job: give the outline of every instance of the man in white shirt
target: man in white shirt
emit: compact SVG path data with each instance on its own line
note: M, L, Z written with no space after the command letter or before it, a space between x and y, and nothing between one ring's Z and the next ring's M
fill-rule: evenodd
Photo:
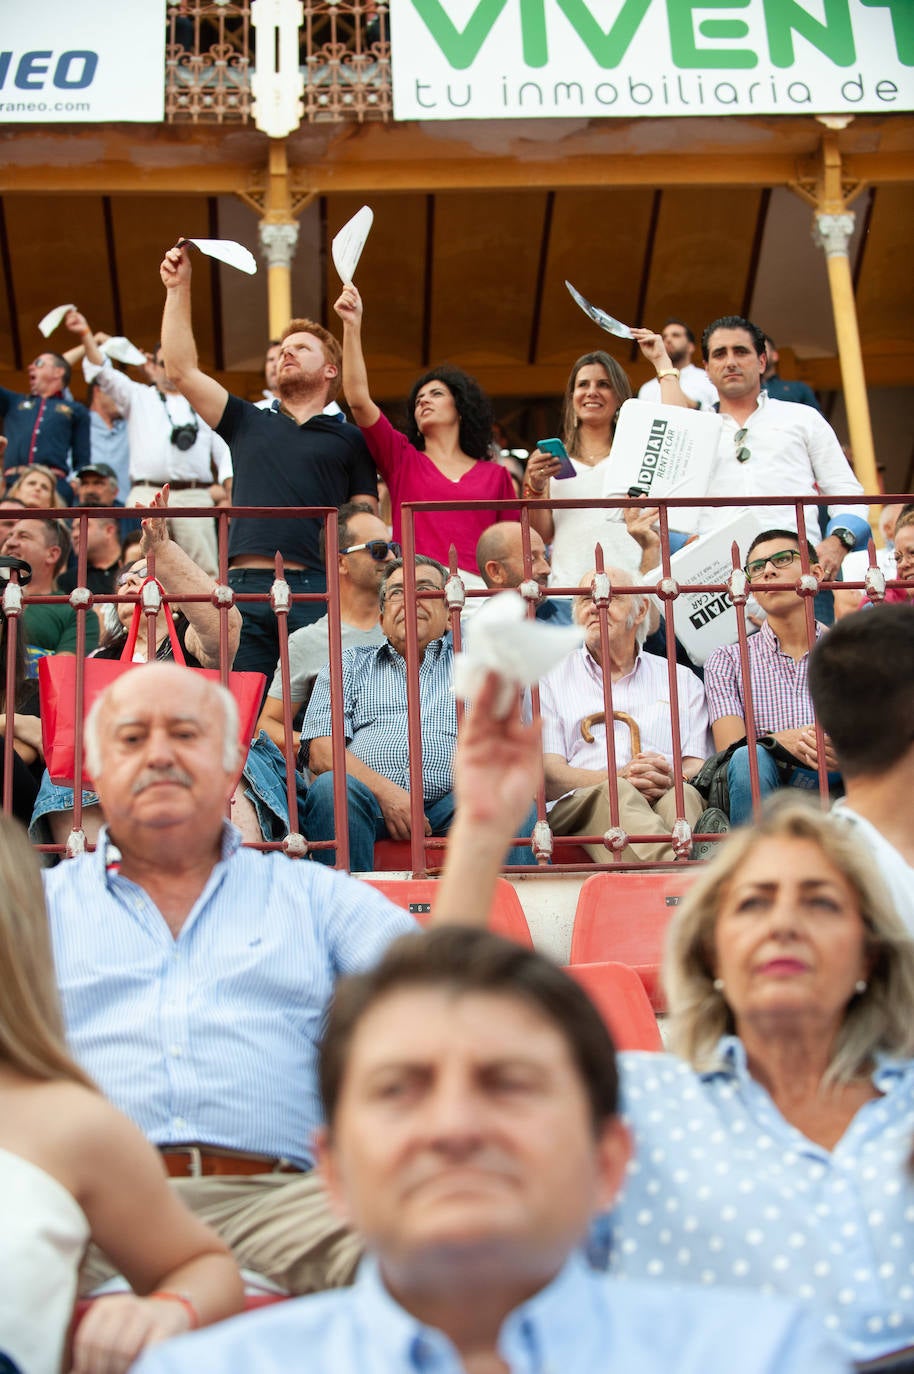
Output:
M894 604L865 609L841 620L813 649L809 670L809 685L817 714L835 752L847 791L834 810L852 822L873 853L878 867L895 901L896 909L914 936L914 810L911 803L911 783L914 776L914 605Z
M165 482L170 486L169 507L210 507L224 498L232 482L232 463L228 446L200 417L165 374L161 346L156 347L151 363L154 379L152 386L137 383L113 367L100 349L83 314L71 310L66 319L67 327L80 338L85 349L84 376L116 400L128 426L131 487L128 505L148 506ZM206 573L215 576L218 568L215 523L207 519L184 519L170 514L169 527L173 538Z
M599 608L592 595L576 598L573 615L585 632L585 643L544 679L540 688L546 797L552 804L548 819L555 834L602 835L612 827L608 783L606 731L593 719L588 740L582 726L595 712L603 722L605 673L610 675L612 708L626 717L614 722L615 773L619 826L627 834L670 836L677 814L673 767L673 729L667 661L642 651L649 608L647 596L613 594L606 609L608 632L605 642L601 641ZM701 796L688 782L711 751L708 712L701 683L689 670L677 666L678 714L685 819L694 826L704 808ZM667 862L676 857L669 839L625 845L623 861ZM639 574L621 569L607 569L612 585L637 585ZM596 862L608 862L608 852L602 843L585 846ZM596 575L591 571L580 585L590 587ZM628 722L633 721L641 738L638 744Z
M672 366L679 371L679 384L694 409L712 409L718 402L717 391L704 369L696 366L692 362L696 341L692 330L681 320L670 318L665 322L660 333ZM638 393L638 399L655 403L662 401L660 380L653 378L641 386Z
M756 325L740 316L725 316L711 323L703 332L702 347L710 379L719 393L719 412L723 421L708 488L712 497L786 498L787 503L755 508L760 529L796 527L796 514L790 498L816 496L827 499L830 519L824 540L819 529L817 503L804 506L806 536L816 548L823 580L832 580L849 550L865 547L870 535L867 506L854 503L864 490L852 471L833 430L817 411L808 406L770 399L761 382L767 362L764 334ZM635 331L643 353L657 366L665 403L689 407L689 398L667 363L667 351L660 336L647 337ZM714 529L745 507L696 508L695 533L702 534Z

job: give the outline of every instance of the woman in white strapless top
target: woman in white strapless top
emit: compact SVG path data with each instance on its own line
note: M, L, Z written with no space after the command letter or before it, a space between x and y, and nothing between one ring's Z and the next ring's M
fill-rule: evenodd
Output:
M243 1298L240 1276L223 1242L185 1208L168 1185L160 1159L138 1129L107 1102L67 1053L57 998L40 873L25 831L7 815L0 820L0 1115L0 1352L27 1374L58 1374L72 1368L80 1374L121 1374L145 1346L240 1311ZM80 1262L90 1237L103 1248L136 1291L97 1300L80 1326L71 1356L66 1347Z

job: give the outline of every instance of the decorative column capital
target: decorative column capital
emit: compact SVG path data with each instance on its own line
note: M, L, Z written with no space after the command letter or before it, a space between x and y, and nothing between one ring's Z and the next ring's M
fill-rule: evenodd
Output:
M258 227L260 245L267 262L268 268L279 267L290 269L299 236L299 224L295 222L275 222L261 221Z
M839 214L829 213L816 213L813 229L813 238L817 245L825 250L826 257L848 256L848 244L855 227L855 213L848 211Z

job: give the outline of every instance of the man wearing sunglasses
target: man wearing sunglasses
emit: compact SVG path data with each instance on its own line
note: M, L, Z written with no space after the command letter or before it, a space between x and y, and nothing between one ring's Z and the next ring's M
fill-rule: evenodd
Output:
M751 700L753 706L760 793L763 797L783 786L818 789L818 758L815 745L813 701L808 687L809 645L804 597L795 590L803 569L798 538L787 529L771 529L757 536L750 546L744 568L754 596L767 617L759 633L748 640ZM747 737L745 693L737 644L718 647L705 664L705 688L716 749L723 750ZM752 819L752 804L748 743L735 750L727 766L730 820L737 825ZM822 761L829 771L829 785L839 785L838 763L827 741ZM810 570L818 578L823 574L813 546L808 541L806 547ZM824 625L815 624L816 641L826 632Z
M808 540L815 545L823 580L833 580L849 550L865 547L870 535L866 506L849 504L864 491L849 465L835 433L818 412L809 406L772 399L764 389L763 378L767 363L764 334L754 323L740 316L725 316L711 323L703 332L702 347L709 379L717 388L723 424L708 489L710 497L756 497L783 498L782 505L756 508L761 527L785 527L796 522L792 498L818 495L827 500L830 519L824 540L820 535L817 505L804 506ZM738 507L707 508L697 512L696 533L705 534L737 514ZM674 375L664 372L664 403L685 406L691 404ZM661 338L654 335L657 356L667 358Z
M390 563L400 556L400 546L388 540L386 526L365 502L350 502L339 508L338 516L338 566L342 647L378 646L386 642L379 621L378 589ZM329 661L329 618L326 614L312 624L297 629L289 636L290 706L293 721L308 703L318 674ZM257 726L270 736L280 750L284 750L282 666L278 663ZM320 557L325 558L325 532L322 527L319 539ZM292 733L296 750L299 743L298 728Z

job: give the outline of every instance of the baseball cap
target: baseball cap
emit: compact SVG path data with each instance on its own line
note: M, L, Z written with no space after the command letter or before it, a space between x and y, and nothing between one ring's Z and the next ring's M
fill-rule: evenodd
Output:
M117 482L118 480L117 475L111 466L105 463L101 462L99 463L91 463L80 468L74 473L74 477L78 480L87 475L92 475L99 476L105 479Z

